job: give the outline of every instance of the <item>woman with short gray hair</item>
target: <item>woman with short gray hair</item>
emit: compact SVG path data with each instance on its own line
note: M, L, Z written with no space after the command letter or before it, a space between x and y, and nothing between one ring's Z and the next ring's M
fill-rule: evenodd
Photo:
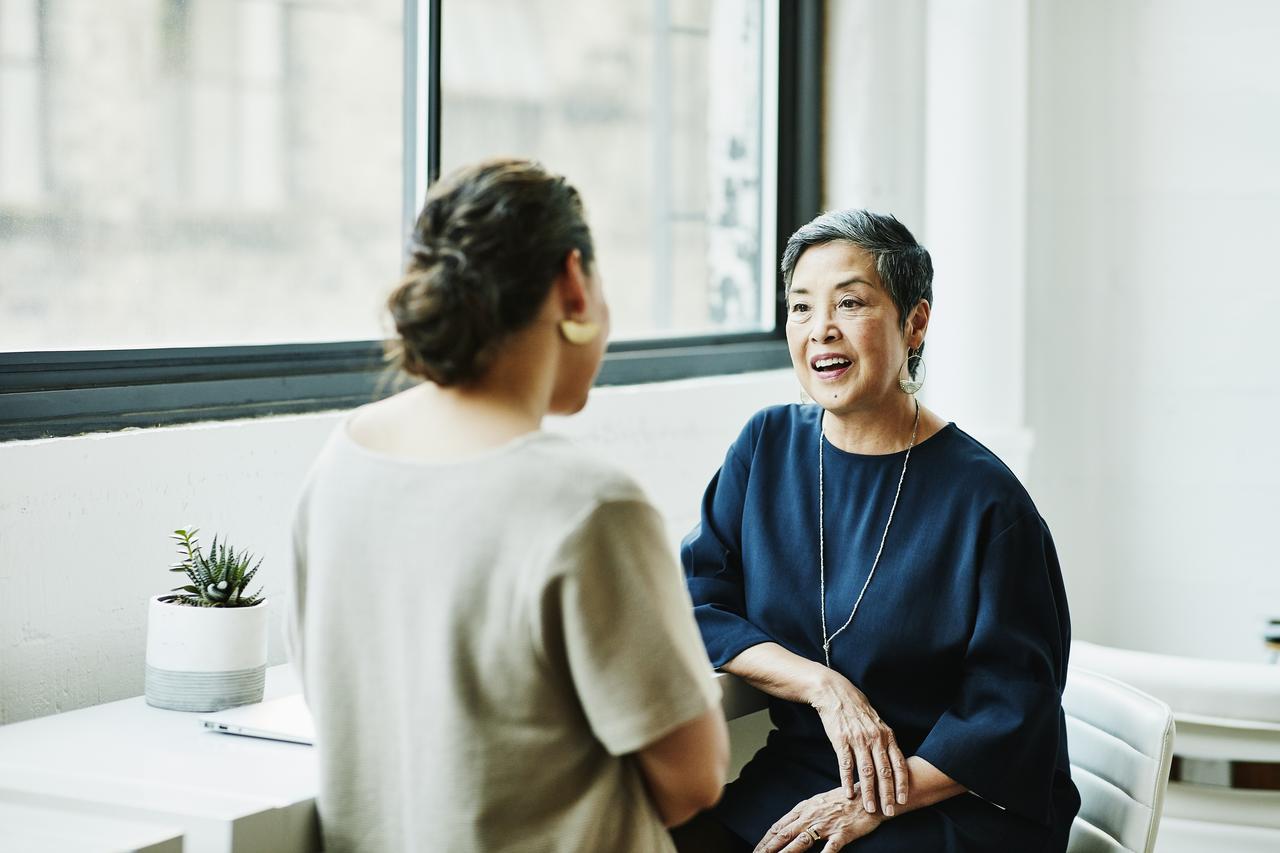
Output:
M791 236L783 257L788 343L795 373L813 404L767 407L749 420L705 493L700 524L683 542L682 558L699 626L712 663L768 693L774 732L715 807L674 832L679 850L689 851L872 851L1063 851L1080 800L1071 779L1061 701L1070 639L1069 614L1050 531L1016 477L980 442L918 403L917 394L925 379L923 350L934 303L930 254L895 217L845 209L821 215Z

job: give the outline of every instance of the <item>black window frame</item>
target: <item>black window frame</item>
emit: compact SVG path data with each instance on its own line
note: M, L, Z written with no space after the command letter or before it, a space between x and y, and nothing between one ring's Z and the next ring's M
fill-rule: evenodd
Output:
M386 369L379 341L149 349L0 352L0 442L124 429L351 408L391 392L398 384ZM792 232L819 212L821 201L821 128L824 1L788 0L779 9L776 248L778 255ZM610 344L597 386L626 385L787 367L781 275L776 275L774 328L769 331L621 341ZM406 91L416 90L419 34L426 39L429 72L439 72L442 0L405 0ZM426 176L433 181L439 173L440 90L438 73L427 73ZM423 148L412 141L419 106L406 97L406 218L417 202L412 155Z

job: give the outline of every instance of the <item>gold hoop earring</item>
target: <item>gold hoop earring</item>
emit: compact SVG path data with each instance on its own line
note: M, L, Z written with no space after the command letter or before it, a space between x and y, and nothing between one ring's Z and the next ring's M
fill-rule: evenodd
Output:
M566 319L559 322L559 331L566 341L574 345L585 345L594 341L601 331L598 323L587 321L578 321Z

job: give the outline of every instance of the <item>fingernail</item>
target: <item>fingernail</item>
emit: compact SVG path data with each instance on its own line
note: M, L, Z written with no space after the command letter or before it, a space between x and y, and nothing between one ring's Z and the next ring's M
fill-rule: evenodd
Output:
M899 794L897 797L898 804L905 805L907 801L907 798L905 794Z
M886 816L894 816L894 808L892 804L886 806L884 811Z
M875 808L875 804L872 802L867 802L865 805L865 809L867 813L875 813L876 809Z

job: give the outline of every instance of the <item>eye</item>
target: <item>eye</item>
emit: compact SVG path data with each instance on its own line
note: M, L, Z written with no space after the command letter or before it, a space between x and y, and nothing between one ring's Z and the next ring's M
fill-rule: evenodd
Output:
M838 307L843 310L847 310L851 311L863 306L864 303L852 296L845 296L838 302Z
M794 302L790 304L789 309L790 313L795 314L806 313L811 309L807 303L799 302Z

